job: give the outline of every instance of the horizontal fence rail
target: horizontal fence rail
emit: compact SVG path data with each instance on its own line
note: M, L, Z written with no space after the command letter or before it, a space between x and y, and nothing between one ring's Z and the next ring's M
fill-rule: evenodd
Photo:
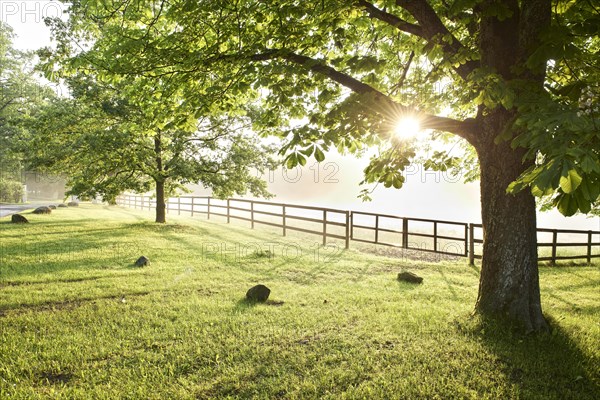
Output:
M405 217L356 211L351 211L350 240L368 243L430 252L456 256L467 256L468 242L468 224L458 222ZM440 234L440 229L443 225L459 229L461 236L448 236L452 233ZM423 229L411 232L410 228L415 222L425 224L432 230L423 233ZM354 233L362 230L374 233L371 239L358 238ZM411 241L411 237L432 239L430 249L422 242ZM382 239L382 235L387 233L398 240L393 242ZM366 224L358 222L361 217L368 217L372 223ZM398 225L396 229L389 228L390 225Z
M580 260L584 259L590 264L594 258L600 258L600 251L594 252L595 247L600 249L600 231L582 230L558 229L537 228L538 238L538 261L550 261L553 265L559 260ZM470 249L469 253L470 263L473 264L475 259L480 259L483 257L474 249L478 245L483 246L483 226L480 224L470 224ZM557 253L560 248L575 248L574 252L564 255L558 255ZM572 241L558 242L559 234L562 236L569 235L573 238L577 237L576 241ZM540 240L541 234L552 234L552 238L550 242L545 242ZM541 252L549 246L551 255L545 255Z
M476 259L483 258L477 251L483 244L483 228L481 224L407 217L384 214L253 200L231 198L227 199L218 199L206 196L180 196L166 200L166 212L188 213L192 216L200 214L209 219L213 216L225 217L228 224L233 219L249 222L253 230L256 224L280 228L284 237L290 230L320 236L324 246L329 238L343 240L348 249L351 241L460 257L468 257L470 264L474 265ZM595 258L600 258L600 231L537 228L539 261L549 261L553 264L560 260L571 260L586 259L588 264ZM117 204L139 210L152 210L156 208L156 200L148 196L122 195L117 198ZM576 241L559 241L559 236L577 237ZM567 254L558 254L559 248L569 248L576 249ZM542 235L551 236L549 241L539 240ZM549 248L549 256L542 253Z

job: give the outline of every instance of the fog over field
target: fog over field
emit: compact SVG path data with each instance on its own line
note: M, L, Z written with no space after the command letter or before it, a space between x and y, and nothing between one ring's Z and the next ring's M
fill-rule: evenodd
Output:
M406 181L401 189L385 188L381 184L371 195L373 201L365 202L358 198L361 188L362 172L368 163L368 157L356 160L353 156L334 153L329 155L321 164L312 159L304 166L289 170L281 167L263 176L268 180L270 190L275 196L272 201L279 202L373 212L411 217L480 223L479 181L465 184L462 176L455 177L446 172L427 171L419 164L412 164L404 174ZM538 227L553 228L596 230L600 229L600 218L580 215L567 218L555 210L547 212L538 212ZM209 192L198 187L192 187L192 194L208 196Z

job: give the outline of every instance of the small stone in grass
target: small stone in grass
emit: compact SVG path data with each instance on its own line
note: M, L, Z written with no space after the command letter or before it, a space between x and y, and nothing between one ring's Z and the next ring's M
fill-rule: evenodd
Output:
M270 289L264 285L260 284L249 289L246 294L246 298L250 301L257 302L265 302L268 298L270 294Z
M62 203L57 206L60 208L64 208L68 207L67 204Z
M66 204L70 207L78 207L79 205L79 203L74 201L70 202L69 202Z
M23 216L19 214L13 214L11 217L11 222L14 223L29 223L29 222L26 217Z
M47 207L53 210L57 209L58 208L54 205L50 205Z
M423 282L423 278L418 276L414 273L405 271L406 272L400 272L397 279L400 281L403 281L411 283L419 284Z
M48 207L44 206L42 206L37 208L32 212L35 214L49 214L53 211Z
M135 265L137 267L143 267L149 265L149 259L144 256L141 256L136 260Z

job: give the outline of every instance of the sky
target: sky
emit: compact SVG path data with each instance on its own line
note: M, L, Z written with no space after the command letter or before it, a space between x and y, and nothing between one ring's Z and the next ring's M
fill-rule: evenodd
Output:
M378 188L371 196L374 200L365 203L357 198L361 188L358 184L362 179L362 171L368 162L368 158L359 159L330 152L323 163L317 164L314 160L310 160L305 167L287 171L281 168L266 174L270 190L275 196L274 201L390 214L403 216L478 223L480 220L479 183L464 184L461 179L439 172L426 171L421 165L412 164L405 173L406 181L402 189L392 189ZM65 6L60 2L48 0L0 0L0 19L12 27L16 35L13 46L22 50L32 50L51 45L49 31L43 21L45 17L54 17L62 15ZM538 213L538 227L600 230L600 218L581 216L565 218L556 211ZM203 190L196 188L194 193L207 194Z

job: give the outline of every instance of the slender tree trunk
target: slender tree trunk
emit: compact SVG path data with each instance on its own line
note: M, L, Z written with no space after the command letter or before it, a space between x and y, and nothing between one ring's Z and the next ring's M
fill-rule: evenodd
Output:
M510 120L512 114L503 109L490 112L482 121L482 137L487 138L479 144L478 149L481 173L481 192L482 218L484 234L483 256L478 299L475 309L484 315L507 318L520 324L527 331L547 330L548 326L542 314L538 273L536 221L536 210L534 198L527 189L515 195L506 193L507 186L531 164L523 163L523 150L513 150L508 142L495 144L493 138L497 137Z
M156 180L156 214L155 223L166 223L166 213L165 190L165 182L161 180Z
M156 214L155 223L166 223L166 214L165 191L165 179L163 175L164 170L163 166L162 151L162 137L160 129L154 138L155 152L155 158L157 173L155 178L156 186Z

